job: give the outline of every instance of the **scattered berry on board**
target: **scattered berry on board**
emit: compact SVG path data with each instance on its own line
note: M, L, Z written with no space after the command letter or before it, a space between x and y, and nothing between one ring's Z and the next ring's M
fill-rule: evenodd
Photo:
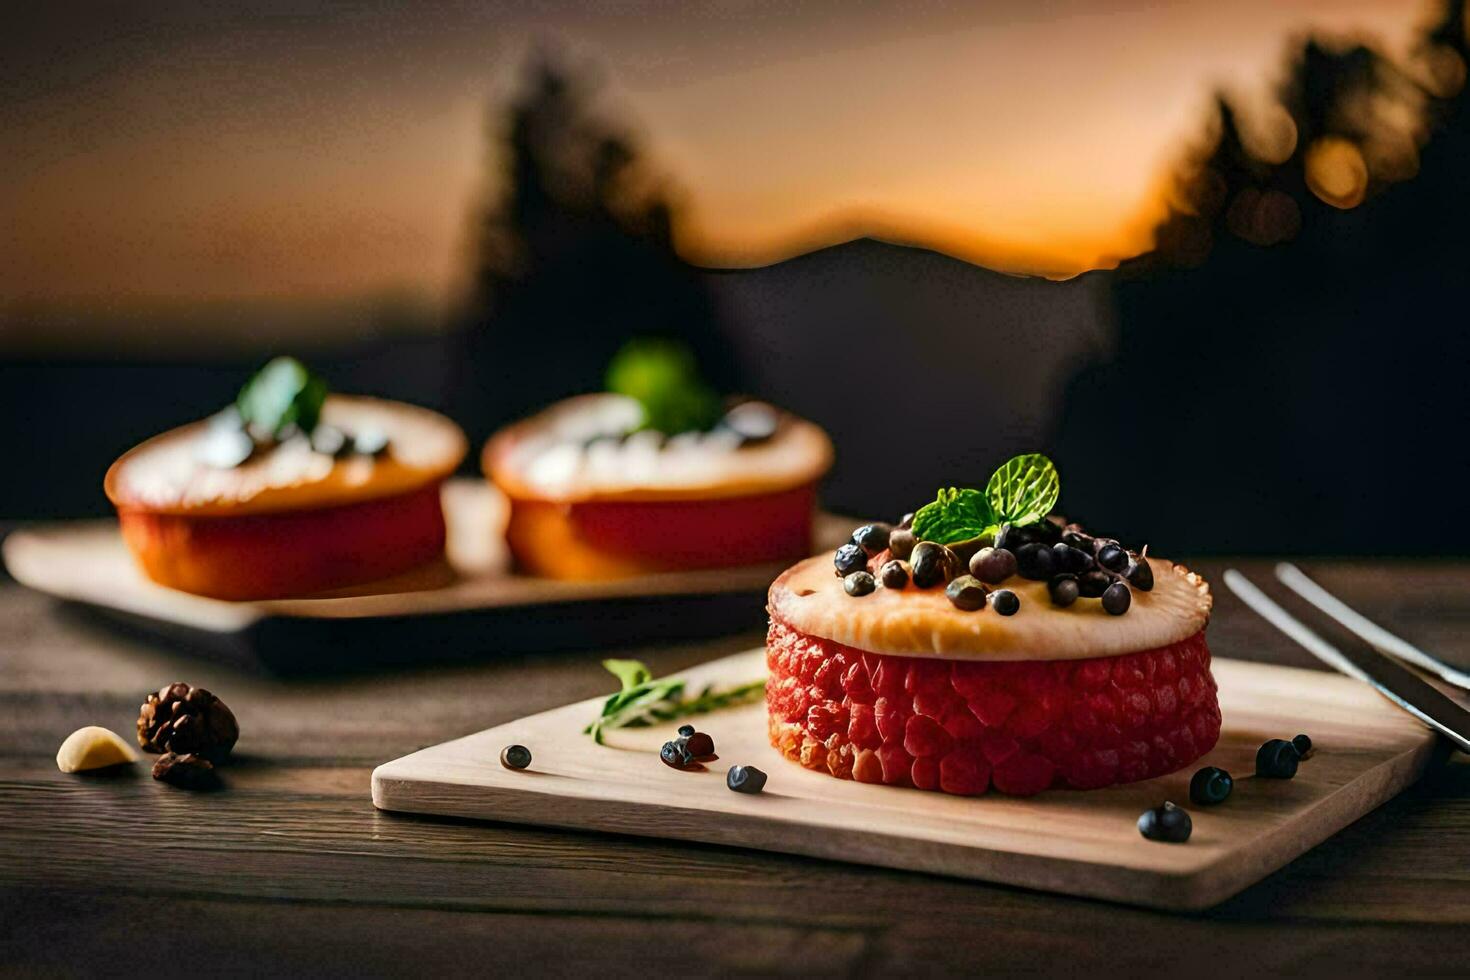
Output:
M767 781L767 773L755 767L735 765L729 769L727 775L727 787L731 790L739 793L756 794L762 791Z
M1217 767L1207 766L1198 770L1191 779L1189 792L1191 801L1199 805L1216 805L1228 798L1233 788L1233 780L1228 772Z
M500 754L500 762L506 769L523 770L529 766L532 760L531 752L524 745L512 744L503 748Z
M1300 753L1292 742L1276 738L1267 740L1258 750L1255 762L1256 775L1267 778L1282 779L1290 779L1296 775L1300 760Z
M1192 832L1192 821L1187 811L1170 802L1165 802L1160 806L1144 812L1138 819L1137 824L1140 834L1147 839L1160 842L1173 843L1182 843L1188 840Z

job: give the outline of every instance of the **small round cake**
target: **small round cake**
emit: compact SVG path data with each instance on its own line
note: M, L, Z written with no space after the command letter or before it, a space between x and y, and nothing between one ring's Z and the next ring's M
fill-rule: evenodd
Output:
M241 600L303 596L388 578L441 557L447 531L440 503L440 485L462 460L468 447L458 427L438 414L406 404L361 397L324 394L306 418L266 427L245 422L236 410L156 436L121 456L107 472L103 488L117 510L124 539L147 577L163 585L214 598Z
M671 434L640 427L646 416L638 400L615 392L572 397L499 432L485 445L482 460L487 477L509 497L511 508L506 540L519 566L532 574L561 579L605 579L660 572L725 567L787 560L810 553L817 484L834 458L830 441L818 426L761 402L743 402L728 410L712 428Z
M1219 738L1221 719L1205 636L1212 600L1205 580L1182 566L1133 551L1047 515L1055 492L1028 524L1009 525L999 505L980 516L943 521L921 510L913 525L865 525L837 555L810 558L785 571L770 588L767 698L770 740L788 759L838 777L966 795L995 791L1027 796L1055 787L1089 789L1150 778L1178 770L1207 753Z

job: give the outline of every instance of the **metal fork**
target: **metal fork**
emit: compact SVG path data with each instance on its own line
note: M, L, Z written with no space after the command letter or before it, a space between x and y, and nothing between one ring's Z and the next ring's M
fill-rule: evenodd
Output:
M1470 691L1470 674L1449 665L1363 616L1319 585L1292 563L1280 562L1274 568L1277 579L1304 599L1380 652L1427 672L1462 690Z
M1329 666L1370 685L1381 695L1429 727L1449 738L1462 751L1470 752L1470 713L1399 661L1365 642L1356 642L1352 636L1344 635L1346 642L1339 644L1326 639L1272 599L1234 568L1225 570L1224 583L1249 607ZM1298 571L1298 575L1314 588L1321 589Z

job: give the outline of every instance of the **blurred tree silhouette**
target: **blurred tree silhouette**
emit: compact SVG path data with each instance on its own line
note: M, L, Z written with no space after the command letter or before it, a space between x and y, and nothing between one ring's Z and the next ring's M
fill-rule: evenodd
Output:
M693 348L702 372L725 391L736 386L727 346L699 273L676 254L672 243L675 203L667 184L651 170L631 136L597 111L598 82L589 68L572 69L543 52L529 61L520 95L505 114L491 112L490 137L503 142L498 171L490 176L495 198L479 213L475 231L474 290L463 316L463 357L458 367L456 413L474 438L482 438L499 425L564 396L601 389L606 363L629 336L654 335L678 338Z
M1288 137L1273 155L1251 144L1229 104L1218 102L1212 142L1181 168L1174 208L1158 229L1156 252L1123 265L1113 283L1119 345L1110 360L1083 369L1073 380L1055 441L1069 497L1087 503L1099 525L1174 550L1470 553L1470 528L1453 524L1409 540L1406 530L1470 477L1461 429L1470 412L1466 386L1442 377L1470 363L1470 335L1462 329L1470 215L1470 123L1464 94L1464 5L1452 1L1419 46L1411 66L1399 67L1365 45L1337 48L1306 39L1297 45L1278 95Z

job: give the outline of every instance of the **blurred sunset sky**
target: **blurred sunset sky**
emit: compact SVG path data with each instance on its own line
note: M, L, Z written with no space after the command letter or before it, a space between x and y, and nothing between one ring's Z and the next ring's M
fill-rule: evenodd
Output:
M538 42L602 74L607 115L630 128L679 201L676 242L687 259L710 266L755 266L862 234L925 246L992 268L1060 276L1107 265L1149 247L1148 230L1161 213L1163 174L1201 127L1213 92L1223 88L1250 103L1279 77L1285 41L1307 29L1329 37L1367 37L1397 56L1430 11L1415 0L1255 0L1155 3L1114 0L991 0L985 3L616 2L400 4L154 2L142 4L37 4L9 11L0 38L0 309L116 308L252 299L315 301L393 291L439 300L452 294L464 271L470 213L493 170L486 112L509 100Z

